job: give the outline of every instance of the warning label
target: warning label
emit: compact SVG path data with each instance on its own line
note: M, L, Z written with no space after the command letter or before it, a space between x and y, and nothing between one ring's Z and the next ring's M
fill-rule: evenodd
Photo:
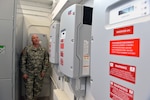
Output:
M114 29L114 36L125 35L129 34L133 34L133 26L127 26L129 27L117 28L119 29Z
M60 58L60 63L63 67L64 64L64 62L63 58Z
M119 55L128 56L132 56L139 57L139 54L140 50L139 52L140 44L140 39L128 39L126 40L114 40L110 41L110 54Z
M110 65L110 69L109 73L110 75L118 78L124 80L135 84L136 76L136 67L134 66L122 64L117 63L113 62L109 62L111 63L108 65Z
M59 53L60 60L59 61L60 65L62 65L63 67L64 63L64 39L60 39L60 55Z
M110 98L113 100L134 100L134 91L130 89L120 85L116 83L111 81L110 84Z

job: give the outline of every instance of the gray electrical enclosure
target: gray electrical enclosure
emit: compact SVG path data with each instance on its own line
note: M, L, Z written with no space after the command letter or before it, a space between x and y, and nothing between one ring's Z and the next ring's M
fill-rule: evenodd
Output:
M92 31L92 36L93 38L91 44L91 90L95 100L150 100L150 77L149 79L150 73L149 61L150 57L150 49L149 45L150 41L149 36L150 38L150 0L98 0L94 0L93 22Z
M67 76L71 78L82 77L89 76L90 62L90 45L91 33L92 15L92 8L76 4L74 4L66 9L62 14L61 17L60 25L59 40L59 66L61 71Z
M50 52L49 50L50 54L50 62L54 64L58 64L59 63L58 59L59 61L58 56L59 58L59 30L60 24L56 22L55 22L51 25L50 32L50 42L49 46Z

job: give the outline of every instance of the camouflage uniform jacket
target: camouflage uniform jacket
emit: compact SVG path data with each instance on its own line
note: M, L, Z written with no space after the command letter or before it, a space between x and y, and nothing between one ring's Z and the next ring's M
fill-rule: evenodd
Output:
M47 50L41 47L41 46L37 48L36 48L32 45L25 47L22 53L21 62L21 70L23 74L37 75L42 72L46 72L47 68L48 70L49 64L49 55L47 51L45 51Z

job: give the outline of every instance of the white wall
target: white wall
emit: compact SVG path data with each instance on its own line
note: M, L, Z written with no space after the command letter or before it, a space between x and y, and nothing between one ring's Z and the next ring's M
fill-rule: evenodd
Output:
M31 2L27 1L28 2L23 1L19 1L17 7L17 17L18 15L17 21L18 32L22 32L23 36L23 48L27 45L28 35L31 33L42 33L48 35L49 35L50 31L49 26L50 28L51 20L51 7L50 5L46 5L38 3Z
M50 30L49 26L50 28L50 21L51 23L50 19L46 18L48 17L34 16L28 15L24 15L23 31L23 38L24 36L23 41L23 46L26 46L28 42L28 37L30 33L38 33L47 34L45 35L49 36Z

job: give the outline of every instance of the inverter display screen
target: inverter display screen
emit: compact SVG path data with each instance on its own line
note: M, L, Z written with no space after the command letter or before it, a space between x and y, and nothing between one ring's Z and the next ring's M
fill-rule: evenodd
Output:
M129 7L119 11L118 14L119 15L120 15L134 11L134 6L131 6Z

